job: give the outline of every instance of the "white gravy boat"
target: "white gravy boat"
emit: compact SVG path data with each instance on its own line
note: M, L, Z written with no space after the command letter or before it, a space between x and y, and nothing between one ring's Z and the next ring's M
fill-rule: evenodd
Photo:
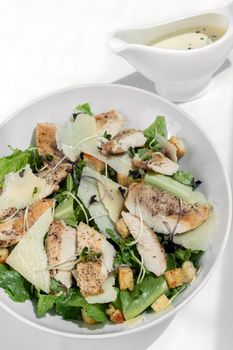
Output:
M154 82L157 93L175 102L182 102L197 98L202 95L210 82L213 75L223 63L233 46L233 2L225 7L193 16L172 21L163 22L149 27L127 28L115 31L110 40L110 46L114 53L123 57L148 79ZM225 34L215 42L202 48L191 50L178 50L148 46L149 43L166 35L186 28L202 26L209 26L207 25L220 27L226 29Z

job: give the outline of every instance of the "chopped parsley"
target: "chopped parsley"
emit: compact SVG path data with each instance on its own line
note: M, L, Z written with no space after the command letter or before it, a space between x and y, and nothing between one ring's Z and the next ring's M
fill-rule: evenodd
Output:
M51 154L47 153L45 156L45 160L49 162L51 162L53 159L54 158Z
M34 187L32 196L33 196L38 193L38 187Z
M107 130L105 130L103 136L105 139L110 140L111 138L111 134L108 134Z
M96 195L97 194L95 194L91 196L89 201L89 205L93 204L93 203L97 202Z

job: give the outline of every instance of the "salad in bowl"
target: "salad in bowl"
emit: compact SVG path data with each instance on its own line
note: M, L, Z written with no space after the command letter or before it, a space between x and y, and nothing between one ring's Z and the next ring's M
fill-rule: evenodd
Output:
M168 134L165 116L158 116L143 130L125 127L126 118L116 109L94 115L88 102L78 105L65 123L60 125L45 122L35 125L35 143L26 150L12 149L11 155L0 158L0 286L14 302L34 301L37 318L44 317L47 313L58 314L65 320L80 321L86 325L127 322L148 313L161 313L171 308L176 297L192 284L200 270L200 259L209 246L215 221L214 205L197 189L201 182L179 164L182 157L189 157L189 151L181 138Z

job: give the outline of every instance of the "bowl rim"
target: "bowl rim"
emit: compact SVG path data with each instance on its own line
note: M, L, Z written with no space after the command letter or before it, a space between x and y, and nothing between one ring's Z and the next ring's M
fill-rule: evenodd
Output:
M222 168L224 179L226 185L229 204L228 209L226 230L220 251L215 261L205 277L191 294L184 299L180 304L174 307L154 320L150 320L150 323L146 324L141 324L133 328L123 330L116 332L97 334L81 334L56 330L48 326L43 326L20 315L15 311L14 311L2 301L0 299L0 306L11 315L24 323L42 331L55 335L73 339L88 340L103 339L112 338L129 335L134 333L141 332L175 316L176 312L193 299L207 282L211 276L222 255L229 237L230 233L232 217L232 192L229 177L219 155L215 145L206 132L199 124L196 120L180 107L168 100L152 92L136 87L114 83L87 83L85 84L78 84L59 89L43 94L38 97L31 100L11 114L0 123L0 128L7 123L10 119L14 118L17 114L33 104L51 96L71 90L86 88L90 87L117 88L139 92L160 100L174 108L174 107L188 119L198 128L208 141L212 148Z

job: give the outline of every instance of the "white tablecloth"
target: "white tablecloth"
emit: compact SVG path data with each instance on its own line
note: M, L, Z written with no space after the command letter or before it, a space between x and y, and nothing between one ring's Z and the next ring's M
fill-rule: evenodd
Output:
M9 114L33 98L52 90L80 83L97 82L113 82L133 72L133 68L122 59L113 55L108 48L108 38L111 31L118 26L147 24L179 15L224 5L227 1L203 0L156 0L97 0L14 0L8 1L0 0L0 90L1 96L0 121L4 120ZM194 300L179 312L172 322L155 343L152 332L131 344L132 348L144 350L150 346L149 350L197 350L231 350L233 346L233 299L232 248L233 238L231 238L220 264L207 284ZM212 82L206 95L198 100L180 105L196 119L207 132L215 144L231 177L233 173L232 152L233 108L233 55L232 53ZM75 349L80 347L79 342L46 334L23 324L0 309L0 348L6 350L18 349L29 350ZM127 78L122 78L121 82L151 89L149 83L135 73Z

